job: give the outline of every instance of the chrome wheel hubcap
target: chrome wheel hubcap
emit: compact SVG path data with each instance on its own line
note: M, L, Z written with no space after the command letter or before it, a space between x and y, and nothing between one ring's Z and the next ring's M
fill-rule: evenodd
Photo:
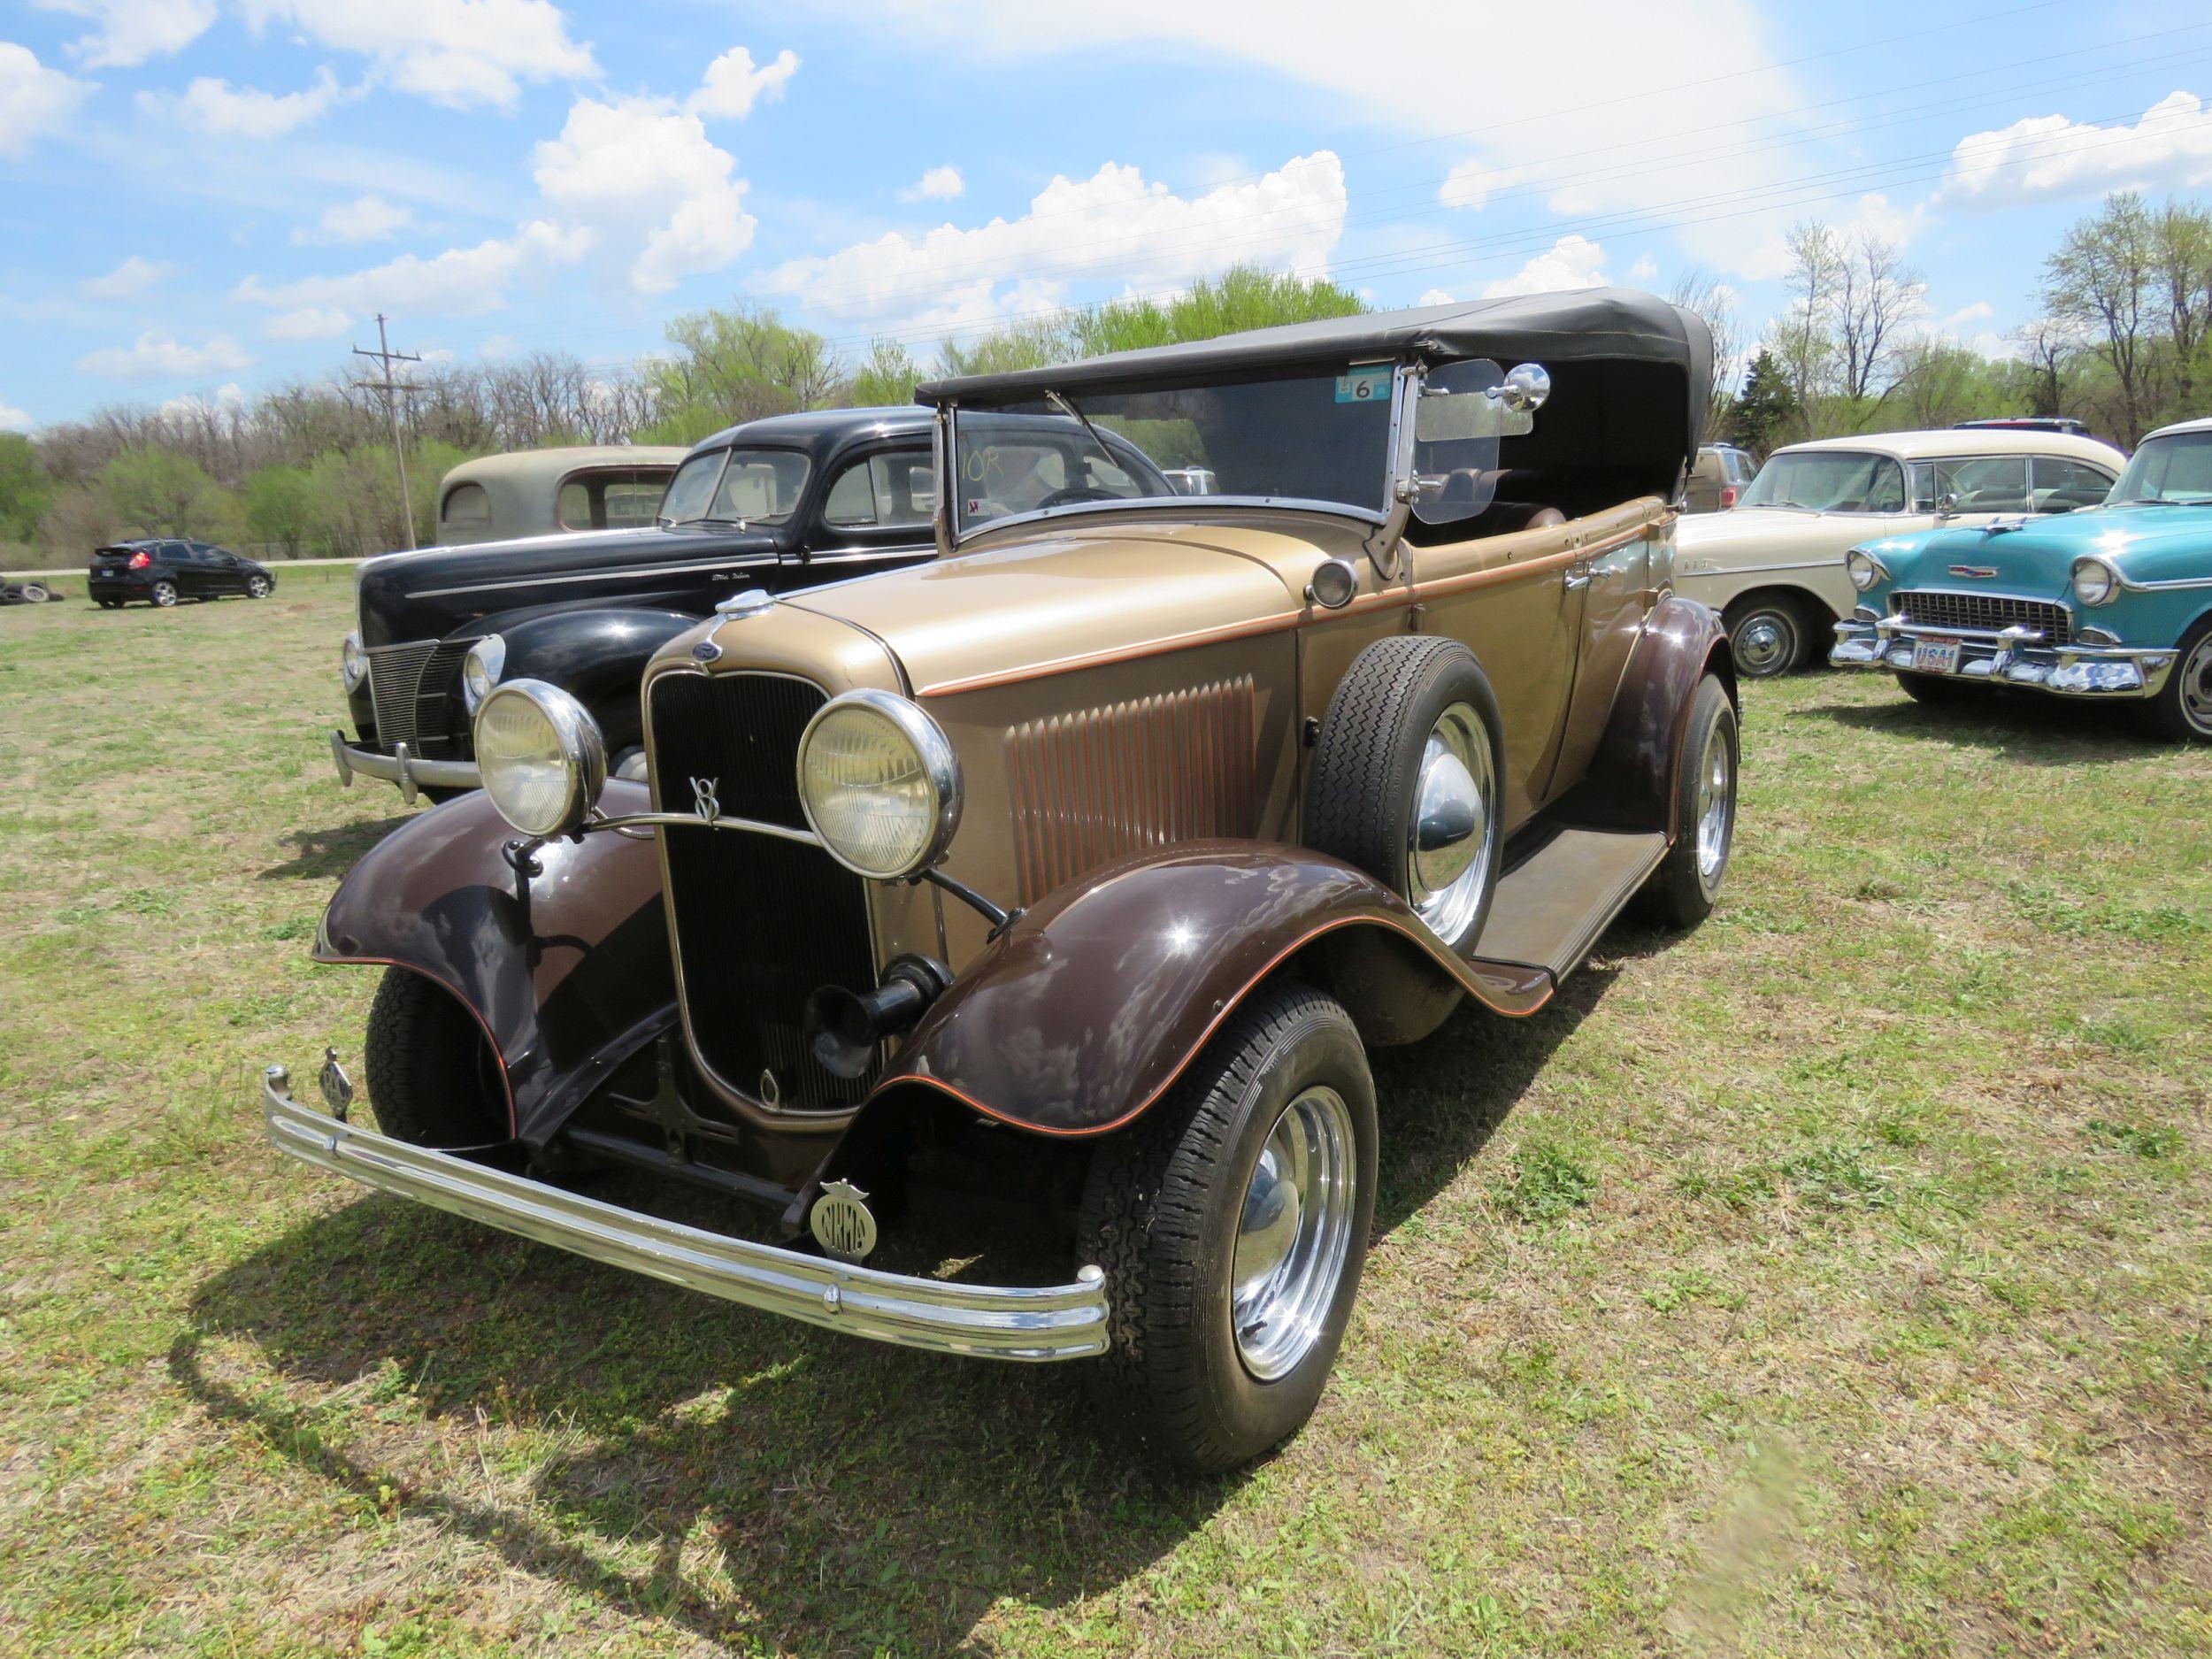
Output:
M1408 845L1409 897L1417 913L1442 940L1457 945L1472 923L1489 879L1495 835L1492 757L1486 730L1471 705L1461 702L1446 710L1429 733L1417 782Z
M1738 664L1746 672L1758 677L1779 672L1794 652L1794 632L1779 618L1765 612L1749 620L1737 634L1733 646Z
M1294 1369L1321 1338L1347 1256L1355 1208L1356 1155L1349 1110L1338 1092L1318 1085L1302 1093L1285 1108L1265 1140L1243 1197L1233 1253L1231 1319L1240 1358L1248 1371L1262 1382L1276 1379Z
M1702 763L1697 796L1697 851L1700 876L1709 889L1717 881L1729 853L1732 838L1735 776L1732 752L1722 728L1717 725L1709 733L1708 750Z
M2212 736L2212 634L2199 641L2179 671L2181 676L2180 695L2183 710L2191 725L2201 732Z

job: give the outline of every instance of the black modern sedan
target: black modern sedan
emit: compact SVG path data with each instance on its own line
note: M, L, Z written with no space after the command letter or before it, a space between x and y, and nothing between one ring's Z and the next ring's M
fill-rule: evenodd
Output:
M88 596L103 608L116 608L136 599L165 609L188 599L206 599L232 594L263 599L273 591L276 578L265 565L206 542L173 539L145 539L111 544L96 549L88 583Z

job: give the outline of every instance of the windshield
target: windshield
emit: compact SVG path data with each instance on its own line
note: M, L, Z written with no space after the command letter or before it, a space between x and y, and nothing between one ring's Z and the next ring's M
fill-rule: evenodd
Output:
M807 457L795 451L767 449L733 449L695 455L685 461L670 483L657 515L664 525L693 523L772 526L784 524L797 509L812 468Z
M1085 503L1165 500L1187 503L1191 495L1317 501L1380 517L1386 506L1392 371L1387 364L1351 370L1047 396L993 406L962 405L954 414L957 528L962 533L1003 517Z
M1903 472L1896 461L1885 456L1849 451L1780 452L1769 459L1740 497L1737 506L1795 508L1830 512L1901 512L1905 505Z
M2147 441L2134 456L2108 499L2108 504L2176 501L2199 503L2212 501L2212 429L2172 434Z

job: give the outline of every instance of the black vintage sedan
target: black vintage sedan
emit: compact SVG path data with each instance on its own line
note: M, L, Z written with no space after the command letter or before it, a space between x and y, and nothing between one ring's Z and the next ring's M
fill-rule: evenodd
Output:
M334 730L330 745L342 783L364 775L397 783L405 797L441 799L479 784L470 726L475 708L497 683L527 677L557 685L579 698L600 725L612 775L643 776L639 687L645 663L662 644L746 590L780 592L857 578L934 556L933 415L918 406L816 411L771 417L735 426L697 444L672 478L652 526L495 541L382 556L359 567L357 629L343 641L342 675L357 740ZM1052 474L1071 488L1086 488L1095 463L1072 444ZM1158 470L1137 450L1111 435L1106 440L1130 474L1160 481Z
M96 549L88 580L88 595L103 608L117 608L132 601L142 601L163 609L184 601L229 595L265 598L274 591L275 574L262 564L206 542L177 539L145 539L115 543Z

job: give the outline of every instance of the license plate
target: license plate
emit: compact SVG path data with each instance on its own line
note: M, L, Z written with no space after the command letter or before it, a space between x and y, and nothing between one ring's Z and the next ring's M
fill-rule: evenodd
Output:
M1957 670L1961 641L1955 640L1922 640L1915 642L1913 667L1916 672L1938 674L1954 673Z

